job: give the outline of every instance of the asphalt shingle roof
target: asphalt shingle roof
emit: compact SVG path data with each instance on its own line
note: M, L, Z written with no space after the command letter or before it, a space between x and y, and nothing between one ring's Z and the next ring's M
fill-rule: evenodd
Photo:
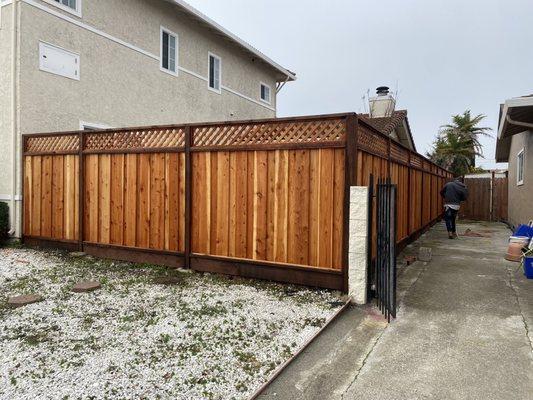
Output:
M367 114L359 114L361 117L376 129L385 134L388 135L396 128L406 119L407 115L407 110L398 110L393 112L390 117L382 117L372 118Z

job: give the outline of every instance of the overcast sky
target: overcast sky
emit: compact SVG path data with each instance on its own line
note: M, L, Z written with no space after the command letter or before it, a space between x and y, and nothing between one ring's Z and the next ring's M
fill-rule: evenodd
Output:
M453 115L470 108L474 114L487 114L485 125L497 130L499 104L508 98L533 93L533 0L381 0L377 1L319 0L188 0L189 3L285 67L297 72L298 80L286 85L278 97L278 116L286 116L351 111L364 112L362 97L369 89L372 94L377 86L386 85L398 91L398 109L406 109L418 150L424 153L428 150L440 125L448 123ZM485 159L477 162L484 167L494 167L495 139L484 139Z

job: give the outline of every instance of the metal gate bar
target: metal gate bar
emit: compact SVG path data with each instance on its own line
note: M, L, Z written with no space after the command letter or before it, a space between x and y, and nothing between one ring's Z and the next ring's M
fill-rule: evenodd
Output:
M397 190L396 185L392 184L390 178L378 179L377 190L376 205L377 209L376 216L376 223L377 233L376 247L377 253L375 265L376 289L376 299L377 305L389 322L391 318L396 318L396 213L396 194Z

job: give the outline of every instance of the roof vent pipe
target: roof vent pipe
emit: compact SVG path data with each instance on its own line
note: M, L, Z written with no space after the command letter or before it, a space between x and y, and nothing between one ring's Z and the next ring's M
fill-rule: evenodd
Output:
M369 113L371 118L375 118L390 117L395 109L396 102L394 97L389 91L389 87L385 86L381 86L376 89L376 96L369 98Z
M376 89L377 96L385 96L389 94L389 87L385 86L381 86Z

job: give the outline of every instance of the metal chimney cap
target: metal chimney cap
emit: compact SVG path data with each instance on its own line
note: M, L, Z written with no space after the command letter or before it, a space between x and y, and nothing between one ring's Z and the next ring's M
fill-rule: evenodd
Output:
M385 86L381 86L377 88L376 89L377 95L380 96L386 95L389 94L389 87Z

